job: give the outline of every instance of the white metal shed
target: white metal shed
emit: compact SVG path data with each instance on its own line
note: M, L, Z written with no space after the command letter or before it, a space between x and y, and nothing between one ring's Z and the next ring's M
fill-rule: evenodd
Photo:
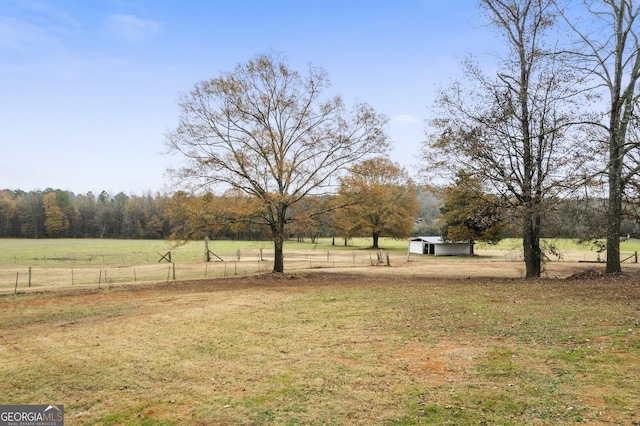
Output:
M473 244L468 242L445 242L441 237L433 236L420 236L409 239L409 253L424 254L438 256L461 255L469 255L473 254Z

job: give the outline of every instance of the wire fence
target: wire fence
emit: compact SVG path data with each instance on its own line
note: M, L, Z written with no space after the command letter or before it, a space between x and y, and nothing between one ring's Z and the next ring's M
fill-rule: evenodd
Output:
M257 249L255 250L241 250L216 255L208 262L174 262L168 253L160 261L144 262L144 258L128 255L107 259L100 256L91 258L85 257L67 257L63 258L47 257L32 260L23 265L4 265L0 270L0 291L18 291L22 289L67 286L105 286L114 284L221 278L267 272L273 269L274 250ZM359 267L390 264L389 254L381 252L331 251L315 251L285 251L284 257L286 271L320 268L332 268Z
M204 260L196 261L189 257L178 254L173 256L171 252L159 253L135 253L89 256L85 255L45 256L29 259L10 259L0 262L0 293L6 293L58 287L104 287L115 284L141 283L222 278L270 272L273 268L274 250L259 248L221 252L211 255L209 263ZM408 256L398 251L392 252L361 250L284 250L285 271L289 272L319 268L356 268L396 264L408 261ZM455 269L463 269L460 262L469 264L473 268L478 268L483 264L495 262L517 264L522 263L522 254L516 250L507 252L498 252L478 257L440 257L411 255L411 263L427 265L438 264L442 267L447 264L454 269L446 272L455 274ZM603 263L593 253L575 253L556 260L546 259L552 263L574 262ZM625 265L638 264L637 251L623 255Z

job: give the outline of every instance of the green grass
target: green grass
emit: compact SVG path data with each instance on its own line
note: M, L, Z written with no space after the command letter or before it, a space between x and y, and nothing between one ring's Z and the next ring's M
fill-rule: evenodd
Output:
M0 265L19 265L40 266L61 264L83 266L120 265L142 265L158 262L167 252L171 251L173 262L202 262L204 258L204 242L190 242L183 244L162 240L120 240L98 239L0 239ZM368 251L372 242L370 238L353 238L346 247L343 240L336 238L334 246L332 238L320 238L314 243L289 241L285 242L285 250L306 251L310 253L351 251L360 252ZM241 241L221 240L209 242L209 249L227 261L243 257L243 252L257 253L261 250L268 252L273 250L271 241ZM575 240L565 239L543 240L543 245L554 244L563 254L586 253L595 258L596 253L592 246L578 244ZM504 239L498 245L476 244L477 251L490 250L499 251L505 254L522 251L522 242L518 239ZM398 254L406 254L408 245L407 240L401 239L381 238L379 244L383 251ZM624 240L621 244L622 257L631 256L635 252L640 251L640 242Z
M109 290L84 294L32 294L0 297L0 346L0 403L31 403L35 400L63 402L69 425L152 425L257 424L281 425L366 424L397 425L566 425L586 423L629 424L640 421L640 400L637 385L640 375L640 349L637 277L578 282L559 280L427 280L417 277L307 273L295 276L240 278L198 284L148 287L130 292Z
M273 268L273 244L269 241L210 241L209 248L213 254L209 263L205 262L205 241L181 243L158 240L49 239L0 239L0 289L22 289L26 287L71 286L84 285L96 286L130 282L154 282L173 279L197 279L261 273ZM324 238L315 243L287 241L285 245L285 268L290 269L347 266L365 266L371 264L371 257L376 258L376 252L368 249L371 240L367 239L354 239L348 246L332 244L332 239ZM406 252L406 242L401 240L381 239L385 252L392 251L403 256Z
M542 248L547 247L551 244L555 245L561 252L576 252L595 251L594 245L587 244L579 244L577 240L573 239L541 239ZM506 251L517 250L522 250L522 240L515 238L507 238L502 240L497 245L491 245L484 243L478 243L477 247L481 249L489 249ZM640 252L640 240L629 240L627 241L622 241L620 245L622 252L632 254L635 252Z
M58 264L62 263L82 265L91 264L144 264L160 260L161 256L171 251L173 260L179 262L204 261L204 241L181 243L162 240L130 240L94 239L0 239L0 265L21 264ZM300 250L319 251L334 250L338 251L349 250L364 250L370 247L372 239L364 238L351 239L347 247L342 240L336 239L336 244L332 246L332 238L320 238L316 243L288 241L285 244L285 250ZM209 249L222 257L229 258L236 257L238 251L249 250L253 251L274 249L271 241L242 241L220 240L209 242ZM381 238L380 245L383 249L407 252L407 240Z

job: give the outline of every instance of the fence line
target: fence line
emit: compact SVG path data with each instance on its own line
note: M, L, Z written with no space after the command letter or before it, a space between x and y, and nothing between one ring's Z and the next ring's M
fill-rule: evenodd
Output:
M0 292L30 288L38 288L62 286L94 286L98 287L113 284L153 282L215 278L222 278L260 273L271 270L273 261L273 251L261 250L238 250L231 256L224 256L225 261L195 262L158 262L152 259L153 263L143 264L104 264L93 261L82 264L78 260L60 259L54 265L52 258L36 262L31 266L9 266L0 268ZM358 267L371 266L372 262L368 252L357 253L350 251L308 251L284 252L286 271L320 268Z
M146 254L112 256L115 261L111 263L102 263L102 256L93 256L91 261L80 262L80 257L76 257L54 260L55 256L45 259L31 259L32 263L20 265L0 264L0 292L20 291L21 289L63 286L106 286L115 284L222 278L267 272L271 270L273 262L273 250L261 249L246 249L225 253L216 253L223 260L201 261L180 261L180 256L172 256L173 262L158 262L156 257L149 257L149 261L145 263L136 262L142 258L147 258ZM381 265L394 264L394 259L389 258L386 252L331 250L308 250L290 251L284 250L285 268L287 272L320 268L354 268ZM455 258L424 256L417 255L410 257L410 261L426 264L455 261L461 262L487 261L487 258ZM508 255L495 255L492 261L513 263L519 260L510 251ZM391 255L395 257L395 262L405 262L406 255L398 252ZM625 262L637 261L637 254L633 253ZM131 263L123 263L128 258ZM572 261L566 258L560 261ZM576 257L575 262L582 261Z

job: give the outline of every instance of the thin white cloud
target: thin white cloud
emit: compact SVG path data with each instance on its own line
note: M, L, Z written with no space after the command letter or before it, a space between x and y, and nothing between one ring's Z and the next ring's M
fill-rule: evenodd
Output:
M404 124L411 123L415 123L420 121L420 119L414 115L408 114L399 114L401 115L394 116L391 120L392 123Z
M135 43L139 43L152 38L161 32L163 27L161 23L156 21L146 19L142 19L132 15L122 14L115 14L107 17L104 22L105 28L112 37L122 42Z
M78 28L82 26L81 23L66 10L58 7L55 2L52 3L40 1L32 1L22 0L18 3L20 7L34 15L46 19L52 25L63 27Z
M15 19L0 19L0 46L12 49L24 49L34 44L51 43L55 40L45 31L41 27Z

